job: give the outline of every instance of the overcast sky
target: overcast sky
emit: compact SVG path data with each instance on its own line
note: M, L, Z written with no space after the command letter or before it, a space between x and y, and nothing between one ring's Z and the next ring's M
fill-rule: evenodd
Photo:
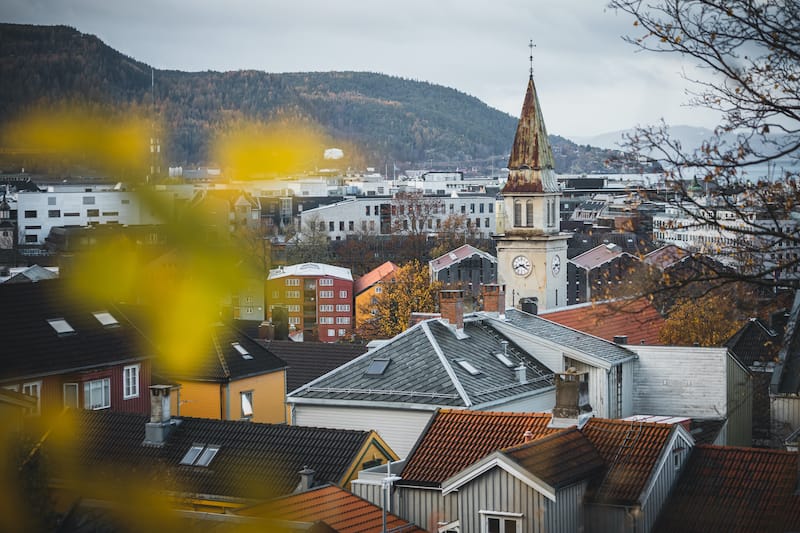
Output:
M435 83L458 89L514 116L519 116L528 74L529 39L534 40L534 74L548 132L565 136L589 136L651 123L663 118L671 125L714 126L710 113L685 106L687 98L680 70L694 68L690 63L682 65L678 57L637 52L620 37L635 31L630 18L605 8L605 0L405 0L401 2L350 0L4 0L0 18L5 22L70 25L82 32L94 34L115 49L159 69L216 70L256 69L272 72L349 70L376 72Z

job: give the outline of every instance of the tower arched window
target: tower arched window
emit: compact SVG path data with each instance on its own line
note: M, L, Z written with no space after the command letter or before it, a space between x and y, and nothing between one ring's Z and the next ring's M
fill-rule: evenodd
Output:
M533 227L534 225L533 204L533 200L527 200L526 205L526 226Z
M514 202L514 226L519 227L523 226L522 219L522 203L519 199Z

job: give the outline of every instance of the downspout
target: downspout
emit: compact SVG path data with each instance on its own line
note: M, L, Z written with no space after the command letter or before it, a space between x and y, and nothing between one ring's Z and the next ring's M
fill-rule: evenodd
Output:
M225 397L226 395L225 402L225 420L230 420L230 383L229 381L225 383Z
M612 418L610 410L610 394L611 386L610 379L611 369L606 369L606 382L607 388L605 402L606 413L605 416L607 418Z

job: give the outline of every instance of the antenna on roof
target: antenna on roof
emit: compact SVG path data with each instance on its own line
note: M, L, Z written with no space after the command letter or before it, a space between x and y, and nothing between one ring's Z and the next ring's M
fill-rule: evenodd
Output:
M533 48L536 47L531 38L529 42L530 54L529 58L530 64L530 77L533 78Z

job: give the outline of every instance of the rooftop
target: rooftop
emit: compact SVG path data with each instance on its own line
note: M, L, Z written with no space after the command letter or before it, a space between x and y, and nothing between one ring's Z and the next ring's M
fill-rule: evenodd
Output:
M391 261L387 261L359 278L354 282L354 294L358 295L378 282L383 280L394 272L400 268Z
M576 265L586 270L591 270L600 266L626 253L620 246L612 243L598 245L597 246L569 260Z
M496 263L497 258L488 253L480 250L468 244L465 244L428 262L431 272L437 272L453 265L467 258L477 255L490 261Z
M270 270L268 279L277 279L290 276L297 277L320 277L327 276L352 281L353 279L350 269L319 263L303 263L282 267Z

